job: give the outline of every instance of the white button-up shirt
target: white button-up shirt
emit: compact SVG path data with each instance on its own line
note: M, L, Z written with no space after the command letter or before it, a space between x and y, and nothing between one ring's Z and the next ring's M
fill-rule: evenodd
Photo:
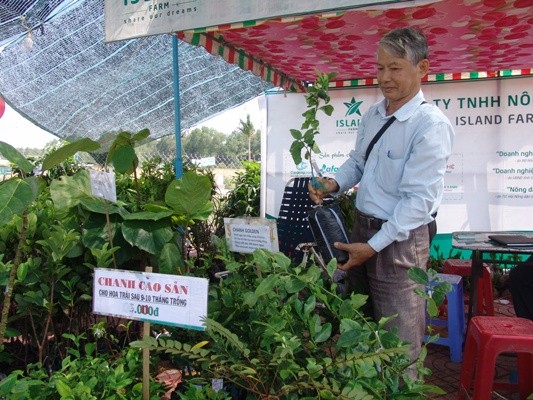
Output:
M387 221L377 233L368 242L371 247L378 252L393 242L407 239L410 231L433 220L432 214L437 211L442 199L447 160L451 153L455 133L449 120L438 107L425 103L422 90L416 96L394 113L397 120L392 123L376 143L365 164L365 152L371 140L390 117L386 115L386 99L373 105L363 116L358 131L355 150L351 151L349 157L336 173L335 178L342 192L358 185L356 200L356 208L364 213Z

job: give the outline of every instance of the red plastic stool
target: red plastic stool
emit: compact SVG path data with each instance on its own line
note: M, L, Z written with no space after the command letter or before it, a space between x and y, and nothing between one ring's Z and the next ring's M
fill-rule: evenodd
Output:
M465 395L469 398L469 393L472 386L472 378L474 378L473 400L486 400L491 398L491 391L495 388L518 390L521 399L526 399L533 391L533 321L523 318L511 317L473 316L470 321L468 328L457 399L463 399ZM518 365L518 384L493 382L496 360L498 355L504 352L510 352L517 353Z
M477 306L478 304L478 315L485 315L494 316L494 299L491 272L489 266L485 264L483 266L483 276L478 279ZM465 277L470 277L472 265L471 260L453 259L446 259L443 265L443 273L458 275Z

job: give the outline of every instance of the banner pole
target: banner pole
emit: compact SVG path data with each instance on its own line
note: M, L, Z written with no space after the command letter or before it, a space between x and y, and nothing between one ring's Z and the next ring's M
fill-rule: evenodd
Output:
M175 140L176 147L175 152L176 152L175 159L175 175L177 179L181 178L183 174L182 146L181 143L181 119L180 108L179 67L178 39L175 33L172 36L173 58L173 80L174 94Z
M150 372L150 353L148 348L143 348L142 352L143 374L143 400L149 400L150 394L149 386ZM147 339L150 335L150 322L143 322L143 339ZM151 273L152 271L152 267L146 267L144 272Z

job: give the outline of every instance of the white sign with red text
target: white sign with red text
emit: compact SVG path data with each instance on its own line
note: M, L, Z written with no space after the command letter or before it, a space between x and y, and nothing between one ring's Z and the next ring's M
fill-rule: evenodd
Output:
M180 327L197 330L206 330L202 320L207 317L208 280L204 278L154 273L98 268L94 270L93 301L93 312L97 314L122 317L124 318Z

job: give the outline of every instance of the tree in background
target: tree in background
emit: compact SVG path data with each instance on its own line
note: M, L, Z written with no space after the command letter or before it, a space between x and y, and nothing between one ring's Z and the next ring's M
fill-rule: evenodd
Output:
M144 151L151 151L161 155L169 154L170 155L175 156L176 148L176 140L174 134L162 137L152 142L155 146L152 148L148 148Z
M260 157L261 153L261 130L256 130L251 142L251 150L253 159L257 161Z
M247 152L246 143L242 135L238 131L234 130L227 138L225 148L227 154L235 155L241 159Z
M215 129L206 127L202 127L193 129L190 134L182 138L182 147L185 153L194 155L199 157L203 157L219 155L222 155L226 152L224 147L227 137L224 133L220 132Z
M255 128L252 123L250 119L250 115L248 114L247 113L246 121L240 120L240 125L237 129L237 133L238 132L243 135L247 138L248 148L248 160L252 160L252 139L255 133Z
M240 120L240 126L229 135L212 128L207 127L195 128L189 131L183 131L181 141L183 153L194 158L216 156L231 157L235 157L241 160L247 159L258 160L260 155L261 147L261 131L255 129L248 114L246 121ZM171 134L146 143L139 147L138 152L155 153L161 155L166 156L175 154L175 136Z
M182 138L182 146L184 153L198 157L217 156L235 156L240 158L244 156L250 161L258 157L260 153L260 140L261 132L253 126L248 115L246 123L241 120L241 125L228 136L221 132L213 128L204 127L191 130L190 133Z
M240 124L238 128L231 133L228 138L226 143L226 147L229 154L234 154L239 157L246 156L248 160L255 160L259 159L261 148L261 130L256 130L253 124L250 120L250 116L248 113L246 121L240 120Z

